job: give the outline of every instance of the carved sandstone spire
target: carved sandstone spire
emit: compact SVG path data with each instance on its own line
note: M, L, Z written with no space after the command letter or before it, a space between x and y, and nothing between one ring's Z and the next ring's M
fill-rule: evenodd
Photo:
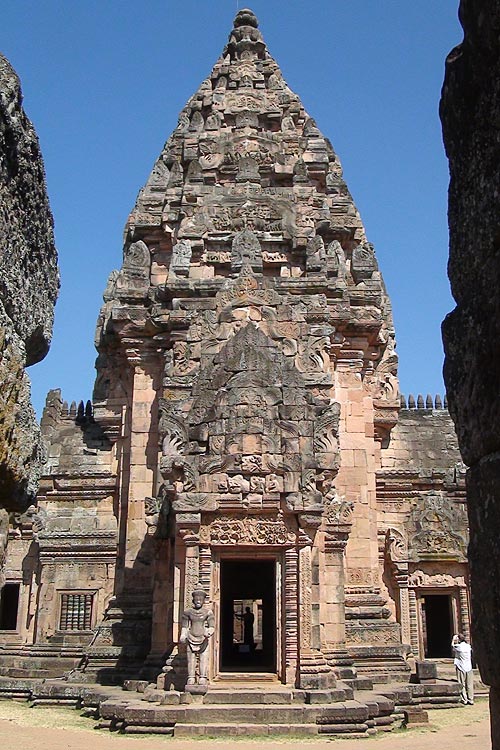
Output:
M364 247L366 239L360 218L342 178L341 166L330 144L306 112L299 98L288 86L275 60L271 57L259 31L257 17L246 8L237 14L228 42L219 60L180 114L177 127L161 153L126 225L132 234L161 227L162 248L169 252L180 239L189 239L193 244L192 264L226 265L234 234L246 228L256 232L274 257L273 266L279 274L292 274L292 266L304 264L306 246L317 234L321 235L326 249L323 262L315 271L337 270L339 256L334 241L342 243L349 258L358 246ZM367 276L377 269L375 263Z
M248 8L237 13L227 44L211 72L180 113L177 127L166 143L127 221L123 270L109 285L99 331L112 331L126 337L152 322L160 330L170 317L164 301L185 297L212 297L245 269L251 269L279 291L298 299L319 295L312 305L328 304L328 320L335 328L334 352L343 347L349 355L364 359L363 378L379 406L378 418L383 422L383 402L392 402L388 425L395 420L394 408L399 408L391 310L372 246L367 241L361 219L344 181L341 166L333 148L284 79L279 66L268 51L254 14ZM358 328L368 340L359 357L349 343ZM126 267L130 253L142 242L141 266ZM117 314L116 303L138 305L133 314ZM379 378L376 367L386 357L389 361Z

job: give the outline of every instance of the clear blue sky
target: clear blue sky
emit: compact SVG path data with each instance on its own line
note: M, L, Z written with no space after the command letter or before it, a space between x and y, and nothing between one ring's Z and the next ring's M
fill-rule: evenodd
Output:
M235 0L55 0L1 0L0 48L21 76L25 108L38 132L44 157L50 201L54 217L62 283L51 350L43 363L29 369L34 403L40 414L48 388L61 387L67 401L91 398L94 375L94 327L109 271L121 265L123 225L166 139L176 125L178 112L210 71L225 44L238 4ZM343 164L345 177L372 241L393 303L403 392L443 392L440 320L453 307L446 275L448 241L446 220L448 169L442 144L438 107L446 53L463 38L457 18L458 0L254 0L250 5L260 20L260 28L289 85L300 95L306 108L333 145Z

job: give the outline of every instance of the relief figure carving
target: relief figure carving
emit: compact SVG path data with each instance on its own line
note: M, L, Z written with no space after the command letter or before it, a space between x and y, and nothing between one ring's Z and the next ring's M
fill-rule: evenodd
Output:
M198 585L192 593L192 607L185 609L182 616L180 642L187 645L188 676L187 685L207 685L209 669L209 640L215 631L215 618L211 609L205 605L206 593L202 587Z
M172 256L170 264L170 271L178 275L188 275L192 253L191 241L187 240L179 240L174 246L172 252Z

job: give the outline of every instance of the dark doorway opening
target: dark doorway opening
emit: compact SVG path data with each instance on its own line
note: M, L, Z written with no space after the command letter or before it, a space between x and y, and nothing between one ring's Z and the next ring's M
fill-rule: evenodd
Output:
M221 622L220 645L220 671L245 671L276 672L276 581L274 560L221 560Z
M17 629L17 625L19 601L20 585L19 583L6 583L0 593L0 630L11 630L15 631Z
M424 646L425 657L432 658L446 658L451 657L452 621L451 602L451 597L447 595L433 595L423 596Z

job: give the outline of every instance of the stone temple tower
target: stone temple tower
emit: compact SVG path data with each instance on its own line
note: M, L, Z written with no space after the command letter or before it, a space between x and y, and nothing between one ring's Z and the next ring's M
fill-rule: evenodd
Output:
M408 656L447 656L452 633L468 627L466 528L460 461L448 413L438 401L418 399L418 409L401 409L391 308L375 258L333 149L287 84L263 40L252 11L239 11L221 58L183 110L127 220L122 269L110 274L97 327L97 376L92 404L66 407L57 391L50 392L41 426L49 456L35 507L14 522L7 561L8 597L0 594L0 619L10 627L0 651L0 674L32 674L32 664L46 664L47 674L82 663L78 679L155 679L161 687L184 689L187 677L186 646L181 643L182 616L200 587L206 594L214 629L208 645L208 681L252 673L304 690L331 689L338 678L388 682L409 676Z
M339 160L268 52L252 11L240 10L221 58L179 115L178 125L164 146L127 222L122 270L110 277L97 329L98 373L94 397L95 417L118 447L119 556L116 577L116 630L137 624L145 612L152 614L150 660L169 652L175 673L179 618L199 580L207 590L218 621L211 661L211 677L226 669L247 668L253 656L234 648L233 615L235 601L251 601L260 622L262 643L257 666L300 686L329 683L335 668L351 671L378 644L378 657L402 671L400 625L389 620L378 582L378 546L375 501L375 473L380 464L380 448L397 419L399 396L391 310L374 254L343 178ZM346 618L346 604L365 619Z

